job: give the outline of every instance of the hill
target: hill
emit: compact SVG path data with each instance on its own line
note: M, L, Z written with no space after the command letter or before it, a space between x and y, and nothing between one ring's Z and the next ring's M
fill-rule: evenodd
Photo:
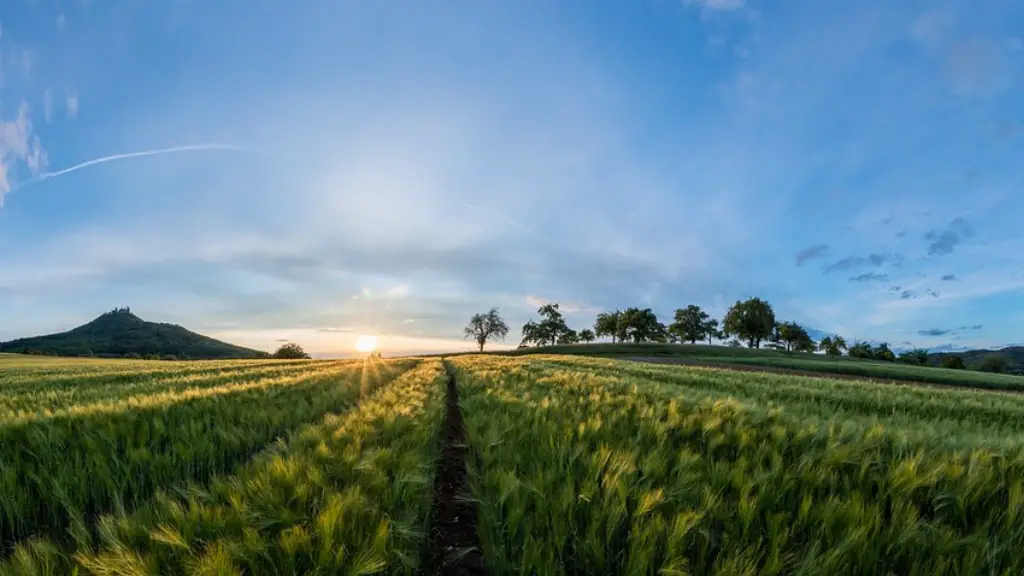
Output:
M72 356L120 357L129 355L171 357L195 359L265 358L270 356L266 352L237 346L198 334L174 324L148 322L131 313L128 308L120 308L104 314L90 322L66 332L42 336L18 339L0 344L0 352Z

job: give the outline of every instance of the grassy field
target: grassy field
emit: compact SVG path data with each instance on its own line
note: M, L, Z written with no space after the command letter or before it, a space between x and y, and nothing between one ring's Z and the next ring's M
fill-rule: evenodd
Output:
M820 354L790 353L780 351L700 345L672 344L579 344L515 350L501 353L516 356L538 354L563 354L612 358L651 357L721 364L761 366L834 374L843 374L881 380L906 381L997 390L1024 391L1024 376L988 373L858 359L846 357L828 357Z
M460 573L476 545L490 574L1024 574L1024 396L971 389L908 386L583 356L529 354L376 361L86 362L0 360L0 574L373 574ZM473 540L434 554L455 524ZM437 515L438 499L460 514L451 526ZM457 483L464 492L443 492L445 482ZM449 435L452 422L466 434ZM451 564L437 568L435 556Z

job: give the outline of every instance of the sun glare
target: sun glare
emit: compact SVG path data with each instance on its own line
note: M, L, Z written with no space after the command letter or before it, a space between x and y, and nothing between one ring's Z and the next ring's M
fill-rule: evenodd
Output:
M371 335L360 335L356 341L356 350L363 353L369 353L375 351L378 346L378 337Z

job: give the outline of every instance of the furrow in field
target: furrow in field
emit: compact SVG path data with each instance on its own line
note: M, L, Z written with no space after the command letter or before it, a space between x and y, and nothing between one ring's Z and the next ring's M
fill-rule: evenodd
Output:
M470 496L466 458L468 453L463 417L459 405L454 371L450 364L445 363L445 377L446 399L445 420L441 438L441 453L434 479L434 499L430 519L430 530L427 541L427 552L424 573L436 575L456 574L466 576L485 573L483 556L477 532L477 512L475 504Z
M954 448L941 427L919 435L917 418L893 419L884 427L847 426L845 418L805 420L788 413L785 405L768 411L733 400L703 398L641 378L596 376L582 363L575 371L529 366L529 362L475 358L456 359L458 383L475 464L474 494L480 505L481 537L488 562L499 573L740 573L755 574L868 573L931 574L1021 573L1024 564L1024 451L1021 446Z
M5 547L34 534L60 541L89 538L94 516L112 511L133 509L160 489L190 481L203 482L214 475L225 473L277 438L300 425L357 402L361 396L415 364L409 361L335 367L328 366L298 378L290 377L145 397L141 401L90 406L82 411L0 429L0 541Z
M432 475L438 452L438 437L444 413L444 376L439 360L426 361L364 398L356 408L301 428L285 442L278 443L229 476L220 476L205 484L193 484L173 492L163 492L132 513L107 516L99 520L101 541L72 550L43 540L25 541L5 564L0 564L0 572L39 573L44 566L57 573L109 574L138 573L183 574L416 574L431 504Z

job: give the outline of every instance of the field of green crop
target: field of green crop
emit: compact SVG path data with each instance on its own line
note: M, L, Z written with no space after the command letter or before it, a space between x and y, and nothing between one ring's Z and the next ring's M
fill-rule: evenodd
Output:
M1021 574L1024 566L1024 396L982 392L923 388L581 358L476 356L453 359L472 454L473 494L479 506L479 530L486 560L495 573L560 574Z
M418 562L430 503L434 462L444 396L442 362L409 360L378 362L106 362L59 366L52 362L0 370L0 574L124 574L175 573L226 574L373 573L386 566L395 573L411 572Z
M0 365L0 574L401 574L458 572L470 548L454 546L439 557L452 563L437 570L431 550L447 527L435 517L440 486L466 479L464 493L447 501L470 507L457 522L469 523L490 574L1024 574L1024 395L962 388L920 387L564 355L468 356L374 361L91 362L74 363L18 361ZM466 435L450 436L452 414L461 412ZM449 374L454 378L459 404L445 405ZM467 445L468 453L457 452L454 475L448 448Z

